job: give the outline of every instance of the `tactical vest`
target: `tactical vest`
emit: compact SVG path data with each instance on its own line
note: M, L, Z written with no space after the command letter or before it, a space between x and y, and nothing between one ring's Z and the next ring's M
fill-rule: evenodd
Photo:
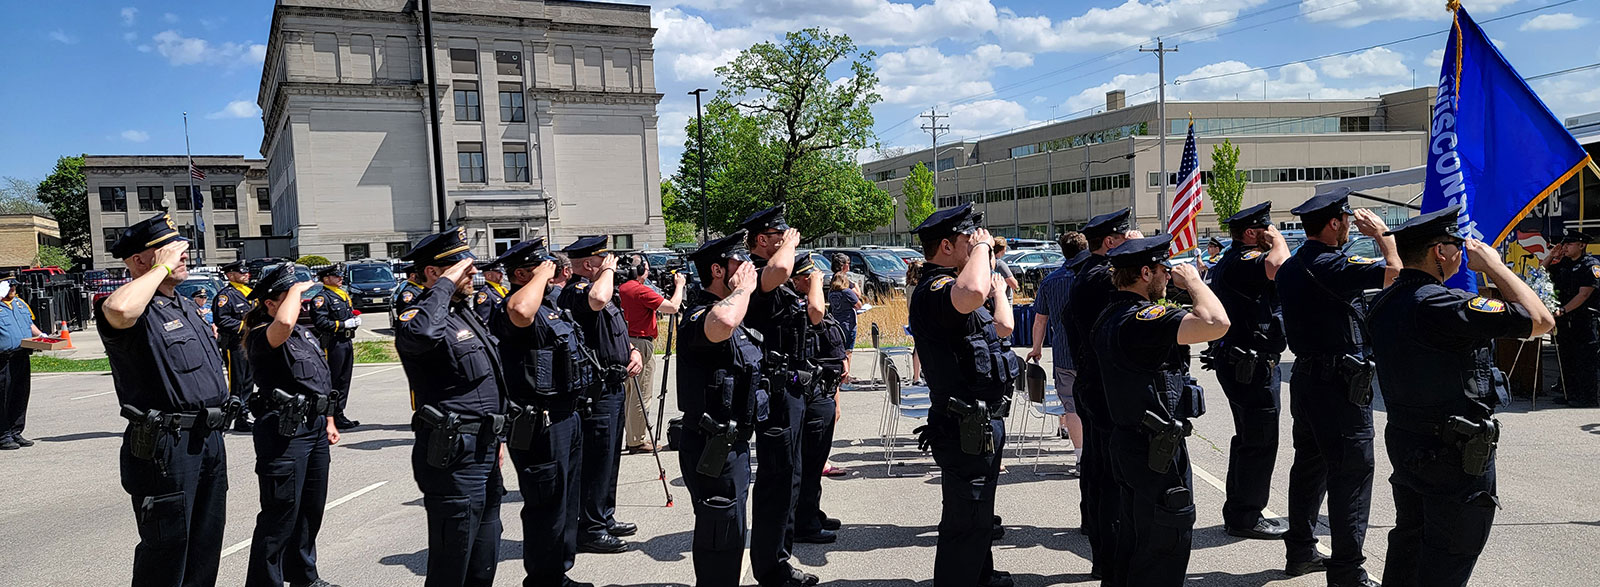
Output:
M1410 420L1433 421L1456 415L1472 418L1488 417L1495 406L1509 403L1508 388L1504 374L1495 366L1491 341L1483 341L1467 353L1437 348L1425 343L1415 336L1420 326L1414 322L1421 290L1442 285L1404 275L1374 301L1370 324L1374 338L1373 345L1379 358L1403 357L1405 360L1379 360L1378 371L1384 400L1392 423L1401 412Z
M766 392L762 377L761 335L741 324L728 340L705 347L686 347L681 349L683 368L678 371L678 405L687 422L697 422L701 413L710 415L717 422L737 421L742 430L752 430L755 423L767 419ZM690 315L706 310L707 306L690 309Z
M1143 416L1142 411L1130 408L1141 403L1137 398L1152 398L1166 410L1166 414L1157 414L1167 418L1193 419L1205 413L1203 392L1196 380L1189 375L1189 346L1174 344L1158 369L1143 368L1128 361L1122 343L1120 326L1141 310L1154 304L1147 302L1134 304L1109 306L1094 325L1101 379L1108 401L1112 421L1119 426L1138 426Z
M536 330L530 340L515 345L520 348L505 355L508 376L518 384L510 386L516 396L530 393L532 397L514 397L524 401L571 401L597 380L596 367L585 348L581 329L562 311L549 304L539 306L532 328Z
M977 401L994 402L1013 393L1013 385L1021 370L1021 360L1000 338L995 331L993 314L986 308L981 306L966 316L965 325L957 332L941 332L936 328L921 328L913 326L919 349L928 349L928 353L923 355L922 367L927 376L931 394L936 402L951 396L968 402ZM954 277L954 269L939 267L925 275L917 287L916 294L924 293L940 276Z

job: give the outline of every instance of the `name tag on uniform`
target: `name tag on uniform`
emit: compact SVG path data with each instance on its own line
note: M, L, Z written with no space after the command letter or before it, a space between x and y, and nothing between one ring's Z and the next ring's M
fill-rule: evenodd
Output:
M185 327L181 319L176 319L171 321L170 321L163 324L164 331L169 332Z
M458 342L470 339L476 336L468 329L460 329L456 334L456 338Z

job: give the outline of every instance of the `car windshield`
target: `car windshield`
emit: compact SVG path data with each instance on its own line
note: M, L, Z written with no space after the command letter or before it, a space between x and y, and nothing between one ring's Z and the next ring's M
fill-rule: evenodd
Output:
M395 279L392 271L387 267L375 265L370 266L359 266L352 268L350 280L353 283L382 283L391 282Z
M897 256L886 253L879 253L863 251L861 254L873 271L886 273L896 271L906 271L907 265Z
M826 274L831 274L833 271L831 262L826 259L824 255L816 253L812 253L810 256L814 266L820 271Z
M1009 263L1016 263L1023 255L1028 254L1024 251L1011 251L1002 256L1002 259Z
M208 299L214 297L218 289L217 285L212 281L208 279L189 279L181 283L175 288L177 293L182 297L192 297L196 291L204 290L207 294Z

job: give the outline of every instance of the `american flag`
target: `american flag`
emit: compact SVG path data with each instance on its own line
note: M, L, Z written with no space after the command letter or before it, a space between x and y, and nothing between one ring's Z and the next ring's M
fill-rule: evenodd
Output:
M191 178L198 181L202 181L205 180L205 175L191 160L189 165Z
M1193 121L1190 122L1179 172L1178 187L1168 219L1166 229L1168 233L1174 235L1170 248L1172 254L1182 253L1197 247L1197 238L1195 219L1201 209L1203 190L1194 135Z

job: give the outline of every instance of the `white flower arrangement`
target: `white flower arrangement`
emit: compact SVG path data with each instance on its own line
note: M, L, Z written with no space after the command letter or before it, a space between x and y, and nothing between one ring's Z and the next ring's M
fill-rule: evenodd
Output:
M1534 266L1529 268L1523 278L1525 282L1539 297L1549 311L1554 312L1561 307L1556 296L1555 288L1546 271L1542 267Z

